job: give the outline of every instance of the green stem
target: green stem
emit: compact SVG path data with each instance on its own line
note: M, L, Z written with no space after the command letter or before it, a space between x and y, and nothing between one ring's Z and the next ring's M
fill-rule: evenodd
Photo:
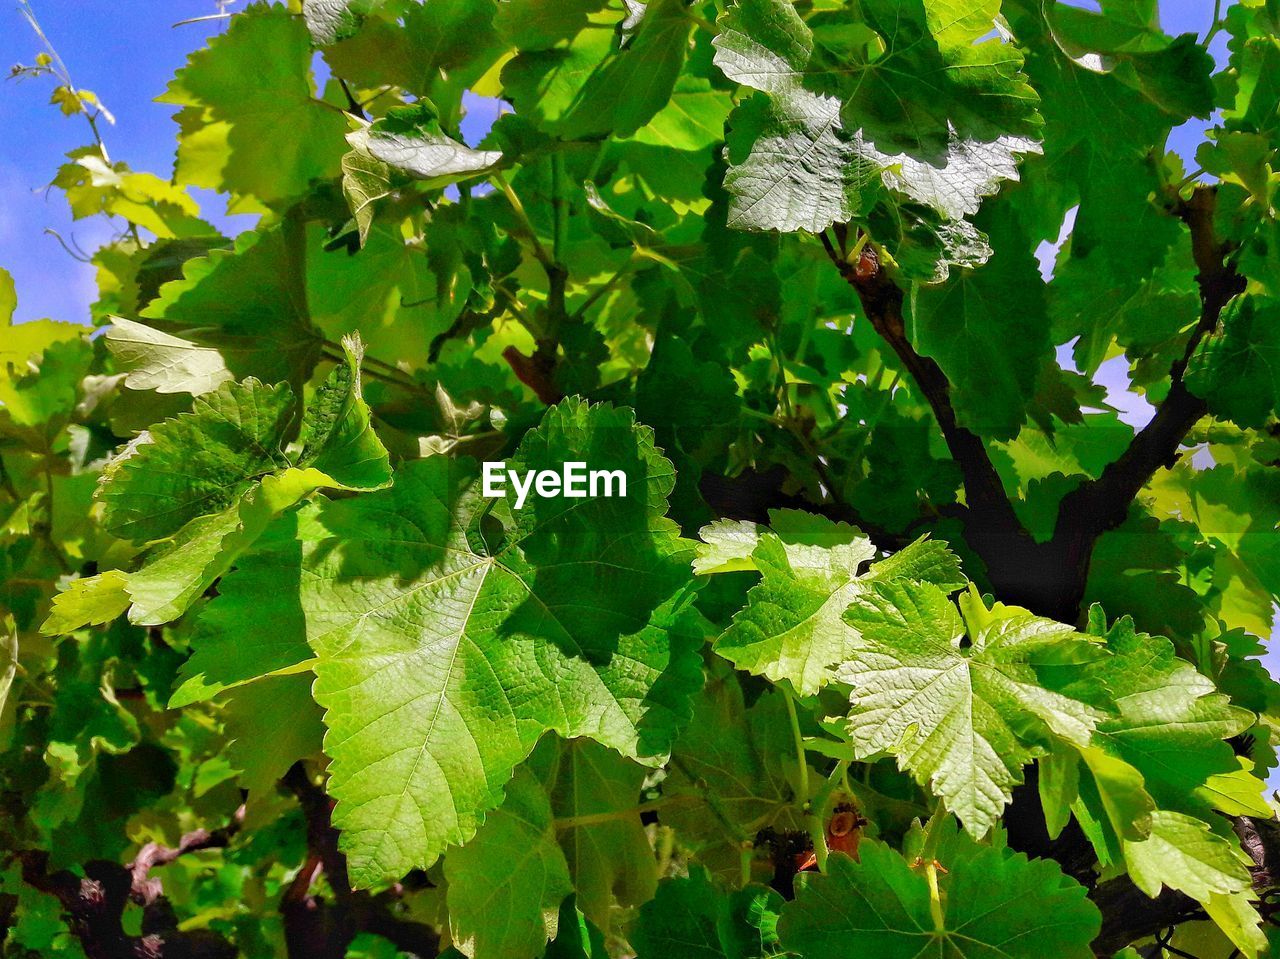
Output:
M638 261L638 257L634 254L629 260L603 284L594 289L572 315L571 320L580 320L592 306L602 297L616 287L619 282L634 269Z
M403 371L389 363L366 356L361 365L362 375L426 396L434 396L433 392ZM345 353L339 345L326 340L322 342L321 352L324 357L338 363L346 363Z
M505 177L500 172L496 172L491 175L490 179L502 192L522 226L528 234L532 245L535 258L547 269L554 269L554 261L541 242L522 202L514 191Z
M645 813L694 801L694 796L684 796L665 797L625 809L567 817L557 818L554 823L556 830L565 830L637 817Z
M941 933L945 928L938 877L938 865L936 859L937 850L942 834L941 823L946 819L946 812L940 799L925 828L925 834L920 854L920 858L930 890L930 905L935 931Z
M563 153L557 152L551 156L553 225L553 237L552 256L556 264L563 263L563 247L568 231L568 205L565 198L565 166Z
M1204 46L1208 46L1219 31L1223 28L1224 22L1221 15L1221 0L1215 0L1214 6L1212 23L1202 42Z
M807 759L794 696L790 690L784 689L784 700L792 733L798 767L797 780L800 803L807 805L809 800L809 783Z
M793 693L788 689L784 696L793 737L798 767L797 783L801 808L804 812L807 830L811 841L819 870L825 873L828 855L824 823L821 814L821 807L816 803L810 801L810 780L805 747Z

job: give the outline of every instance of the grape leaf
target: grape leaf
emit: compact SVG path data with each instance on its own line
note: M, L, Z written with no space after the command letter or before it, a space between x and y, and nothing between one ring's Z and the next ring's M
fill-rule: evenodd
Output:
M103 624L116 618L128 607L130 599L127 589L128 577L122 570L109 570L98 574L73 580L53 599L51 612L40 630L47 635L59 635L71 633L86 626Z
M115 535L141 543L170 536L193 518L217 512L232 504L257 477L289 465L280 445L294 416L293 396L287 385L268 387L253 379L241 383L225 383L214 392L196 398L192 411L160 424L136 439L104 469L99 496L105 507L104 524Z
M576 889L576 906L586 918L602 928L609 928L615 907L637 907L653 897L657 884L657 865L654 851L639 814L624 815L636 807L648 769L587 738L564 742L546 736L527 763L547 791L557 823L557 836Z
M742 842L753 840L760 829L772 827L780 831L803 828L802 819L792 801L798 793L795 764L786 762L794 754L782 692L768 691L748 707L736 675L721 661L694 704L693 717L676 742L663 792L674 802L663 810L662 819L676 829L682 844L696 852L700 861L719 876L736 879L740 875Z
M781 953L776 930L778 913L783 903L781 895L771 888L752 884L726 895L711 882L705 869L694 868L687 877L666 879L660 884L657 897L642 909L630 941L638 959L662 959L674 955L695 957L699 959L764 959Z
M200 618L203 635L176 701L190 701L220 687L306 662L308 642L317 657L315 696L326 709L326 749L333 760L329 785L354 881L365 885L434 860L448 843L469 839L484 812L500 801L502 785L544 731L589 736L643 762L657 762L667 751L691 684L691 650L702 634L686 634L679 590L687 580L690 554L663 513L672 481L670 467L626 411L570 400L549 411L539 429L527 434L511 466L547 470L574 458L628 473L627 498L536 498L515 511L513 491L503 503L485 503L473 467L437 456L405 466L392 489L286 517L223 584L222 593ZM269 587L283 578L301 583L292 599ZM263 615L276 625L269 637L251 627Z
M542 954L547 942L557 934L561 903L573 890L568 865L557 841L553 817L547 795L532 772L522 768L508 783L503 806L489 814L472 839L446 857L444 871L448 881L447 898L451 935L462 953L480 959L531 959Z
M546 131L562 139L581 139L608 134L625 137L636 132L667 104L682 66L692 25L679 0L652 0L641 7L639 20L621 46L607 29L582 29L567 46L523 52L504 67L502 77L504 88L519 113L537 120Z
M979 268L954 272L946 284L918 287L909 313L908 336L919 351L936 359L951 383L958 420L982 434L1008 440L1018 433L1034 398L1041 370L1052 363L1053 351L1042 284L1037 265L1020 227L1003 211L977 221L991 237L995 255ZM983 350L998 341L1009 361L995 366L983 359Z
M1124 844L1124 854L1129 873L1135 884L1154 899L1164 886L1176 889L1203 903L1208 901L1213 894L1230 894L1243 892L1252 886L1248 869L1253 861L1228 840L1211 832L1208 824L1179 813L1158 810L1153 814L1149 838Z
M833 668L849 659L858 647L858 632L843 619L844 611L868 583L891 577L894 571L923 571L937 576L938 585L956 590L965 583L953 558L933 569L924 554L936 554L940 545L923 539L901 551L895 563L883 568L877 563L861 574L860 569L876 555L869 540L848 524L836 524L815 516L810 521L822 520L817 530L800 533L786 514L773 514L778 534L764 533L751 553L751 562L761 573L761 581L748 592L748 605L735 615L730 628L714 643L716 652L742 669L765 676L774 682L788 681L800 696L813 695L831 679Z
M905 152L921 160L936 160L945 154L954 137L990 143L1005 135L1036 138L1042 122L1037 111L1039 98L1021 71L1022 55L1017 48L997 36L989 37L1000 9L998 0L964 3L953 0L870 0L860 5L866 23L885 43L881 55L846 69L836 58L846 53L838 47L830 51L832 71L839 74L843 119L849 129L860 129L879 149L889 153Z
M1009 607L992 616L970 614L968 628L942 588L929 584L896 581L877 584L855 598L845 617L862 634L857 655L838 669L839 678L852 686L849 732L857 756L867 757L883 751L897 757L899 765L931 788L974 836L985 835L1010 800L1012 787L1022 781L1021 767L1043 752L1055 737L1085 746L1104 712L1046 688L1037 671L1049 666L1080 665L1104 654L1070 627Z
M180 182L251 196L268 203L297 197L315 180L337 176L347 127L340 113L315 100L310 72L311 44L306 25L280 5L253 5L231 21L228 31L213 38L206 48L191 55L186 66L180 69L158 101L182 107L176 118L180 128L176 175Z
M1100 607L1090 611L1090 633L1105 637L1110 656L1087 667L1073 683L1058 688L1069 695L1115 710L1116 715L1102 720L1095 733L1095 745L1140 772L1144 788L1159 808L1207 820L1215 807L1234 815L1264 814L1260 796L1262 782L1254 780L1251 793L1233 788L1240 771L1227 740L1252 725L1252 714L1231 704L1193 665L1179 658L1169 640L1137 632L1131 619L1123 616L1107 630Z
M863 839L857 862L838 852L829 857L827 874L805 873L794 900L783 907L778 929L783 947L811 959L837 959L863 953L886 959L907 959L931 955L970 959L992 956L1029 959L1050 955L1064 959L1091 959L1090 943L1102 925L1097 909L1087 900L1085 888L1063 874L1053 860L1035 860L997 848L979 846L962 833L938 854L946 873L937 872L941 901L931 909L930 883L921 870L913 870L904 857L876 839Z
M373 221L373 203L387 196L398 186L411 179L421 181L428 187L436 188L492 172L503 162L501 152L474 150L446 135L441 128L435 112L429 105L421 103L412 107L392 108L387 115L348 134L347 140L352 149L342 158L343 188L359 228L362 243L366 240Z
M213 391L224 382L236 378L220 350L212 346L205 346L119 316L111 316L112 324L105 336L108 347L123 369L127 370L126 385L135 390L154 390L161 393L188 392L197 395Z
M356 336L342 341L344 362L338 364L307 406L303 417L300 440L303 447L298 466L318 470L327 477L327 485L346 490L375 490L391 485L391 472L388 453L373 428L369 408L363 397L360 370L364 349Z
M995 192L1003 180L1017 178L1017 154L1039 152L1033 119L1001 130L985 124L978 135L970 135L947 123L935 134L936 122L919 123L922 113L939 104L939 90L932 90L933 106L917 105L910 119L895 118L886 128L883 104L871 113L860 89L902 69L918 83L945 77L977 79L988 70L993 40L973 47L969 41L991 26L995 11L971 38L953 35L974 17L948 17L927 4L878 5L863 22L850 13L828 14L807 25L788 0L738 0L721 19L714 62L731 79L762 93L740 103L730 118L725 185L731 196L728 224L740 229L820 232L833 223L846 223L873 203L881 184L937 211L952 222L977 212L982 197ZM945 66L890 65L899 57L939 57L937 40L922 29L926 8L931 21L947 22L947 54L965 63ZM1030 117L1034 119L1034 94L1017 76L1015 59L1003 58L998 72L1005 73L1017 95L1031 101ZM873 27L883 32L892 24L885 36L889 49L867 66L849 68L845 62L867 59L877 39ZM901 28L913 38L898 51L894 34ZM979 82L959 96L972 105ZM853 83L852 99L840 102L845 83ZM837 54L826 46L834 41L843 47ZM893 93L893 104L906 104Z
M1223 311L1220 330L1205 338L1189 363L1186 375L1187 386L1206 401L1215 413L1242 426L1261 426L1280 406L1280 313L1275 306L1248 295L1235 298Z
M205 392L232 378L256 377L266 382L289 381L297 392L312 372L321 352L321 341L307 314L305 297L298 296L295 283L298 265L290 255L281 227L259 233L247 232L238 238L233 251L216 250L183 263L183 278L166 284L141 315L155 330L138 323L122 323L107 334L108 345L129 371L128 385L136 389L155 389L161 392Z
M321 713L311 697L309 674L267 678L231 691L222 703L222 716L230 742L227 752L228 761L240 772L240 786L249 792L250 803L258 803L271 796L276 784L296 761L319 753L323 734Z

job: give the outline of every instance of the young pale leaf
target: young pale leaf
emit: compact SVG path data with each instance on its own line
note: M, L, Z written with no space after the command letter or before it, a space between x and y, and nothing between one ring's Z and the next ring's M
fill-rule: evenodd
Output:
M105 337L108 348L122 368L127 371L125 386L135 390L154 390L160 393L188 392L197 395L211 392L224 382L235 378L221 352L213 346L205 346L121 317L113 316Z
M166 421L136 439L103 470L99 497L105 505L104 524L114 535L140 543L170 536L195 517L215 513L233 504L258 476L289 466L281 446L294 415L293 393L285 383L271 388L250 378L243 383L226 382L214 392L196 398L192 411Z
M916 959L923 956L976 959L998 956L1008 959L1093 959L1089 945L1100 929L1102 919L1081 885L1064 875L1053 860L1031 860L1003 849L980 846L962 835L937 853L944 870L937 870L940 901L931 903L930 884L922 869L913 869L905 858L878 840L863 839L857 863L840 852L829 857L827 874L805 873L794 900L783 907L778 929L783 947L808 959L841 959L856 955L873 955L880 959Z
M95 575L74 580L61 592L53 598L51 612L41 627L41 632L46 635L62 635L71 633L86 626L103 624L113 620L128 608L130 600L127 588L128 575L122 570L108 570Z
M733 624L715 643L716 652L740 668L765 676L775 682L788 681L799 695L814 695L830 680L834 667L850 658L858 646L858 633L842 616L854 598L871 582L892 579L895 570L937 575L939 585L954 590L964 584L954 557L942 547L942 556L951 558L950 569L935 564L939 545L923 539L904 549L890 565L876 564L863 573L861 568L876 556L871 541L851 526L788 510L772 516L777 533L764 533L751 553L751 564L761 572L761 581L748 592L748 606L734 616Z
M856 752L864 758L883 751L897 757L899 765L932 789L975 837L987 833L1011 798L1012 787L1022 781L1021 767L1043 753L1055 737L1084 746L1105 712L1045 688L1039 672L1043 667L1076 667L1106 654L1068 626L1004 606L967 628L945 591L931 584L900 581L877 584L855 598L845 617L861 634L857 655L837 670L841 680L853 686L849 731Z
M366 240L373 221L373 204L390 194L398 185L415 179L435 188L490 173L503 164L502 152L474 150L444 134L433 109L424 102L413 106L393 108L383 117L347 135L351 150L342 159L343 188L359 228L362 243Z

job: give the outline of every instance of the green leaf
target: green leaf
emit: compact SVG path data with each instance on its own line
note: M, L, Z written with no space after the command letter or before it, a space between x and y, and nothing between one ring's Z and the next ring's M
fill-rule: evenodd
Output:
M135 323L125 323L108 334L108 346L130 372L126 384L135 389L155 389L163 393L209 391L227 379L254 376L266 382L289 381L298 393L320 357L321 341L308 316L305 298L297 294L299 264L290 253L282 228L275 228L262 233L246 232L237 239L234 250L213 250L209 255L184 262L182 279L164 284L159 295L141 312L153 333Z
M289 465L280 447L294 416L293 396L287 385L268 387L251 378L242 384L228 382L214 392L196 398L192 411L168 420L136 439L104 469L99 497L105 506L104 524L114 535L140 543L169 536L194 518L220 511L235 502L257 477Z
M11 615L5 614L0 620L0 715L4 712L17 672L19 652L17 631Z
M727 77L764 94L740 102L730 119L725 186L731 195L728 225L741 229L817 232L865 213L881 184L933 209L952 222L976 212L983 197L995 192L1004 179L1017 179L1017 154L1036 152L1033 94L1016 71L1017 61L1002 55L999 71L1013 85L997 96L986 56L1005 46L994 40L975 46L970 42L992 26L995 11L973 35L953 36L961 23L982 23L982 13L965 18L938 11L935 19L949 24L947 55L965 62L940 67L936 40L922 31L925 7L912 2L874 4L865 22L850 13L828 14L806 23L788 0L739 0L721 19L714 61ZM944 96L960 96L970 108L980 87L995 98L1011 91L1030 100L1030 119L1001 129L985 124L973 135L932 118L921 124L924 112L941 105L938 88L887 127L865 108L861 85L877 85L902 70L895 87L907 79L949 87L949 80L963 77L975 82L963 92L948 89ZM910 33L911 39L896 50L897 38L880 24ZM874 59L878 37L873 28L880 29L890 49ZM854 99L841 103L841 92L851 81ZM890 106L906 105L895 89ZM908 62L916 58L930 61L927 66Z
M546 131L564 140L584 139L607 134L624 138L636 132L667 104L683 64L692 25L680 0L653 0L641 8L639 21L621 45L608 29L583 29L567 46L522 53L503 68L503 86L519 114L538 120Z
M983 610L967 628L945 591L933 585L898 581L878 584L855 598L846 618L862 634L857 655L838 670L839 679L853 686L849 732L859 758L886 752L897 757L899 765L931 788L974 836L982 836L994 825L1022 777L1021 767L1043 752L1055 737L1085 746L1104 712L1045 688L1040 672L1047 667L1076 666L1101 656L1097 647L1069 627L1014 608L998 607L995 614Z
M662 813L662 820L675 828L682 844L695 852L700 861L721 877L737 879L740 875L742 841L752 841L762 828L803 829L803 820L792 800L798 793L794 755L783 692L769 689L748 707L735 673L721 661L694 704L693 717L676 742L663 792L674 800Z
M802 696L813 695L832 678L834 668L852 657L860 646L858 632L842 618L854 598L872 582L894 578L895 571L936 573L943 587L954 589L964 584L954 559L943 547L941 568L934 566L938 544L922 540L906 548L895 562L874 565L862 573L862 569L876 554L869 540L853 527L802 513L784 512L773 515L777 535L764 532L751 554L751 564L761 572L761 581L748 592L748 606L736 615L730 628L715 642L715 651L738 667L779 682L785 680Z
M718 519L700 530L696 556L693 562L694 572L702 575L753 570L758 568L752 556L759 543L764 528L755 523L740 520Z
M1196 116L1207 118L1214 108L1213 59L1191 34L1172 39L1160 29L1156 5L1125 0L1108 0L1098 13L1058 3L1046 9L1047 21L1059 46L1081 66L1094 72L1114 75L1122 82L1138 90L1159 107L1180 119Z
M1261 782L1253 779L1252 792L1238 789L1235 779L1241 771L1230 746L1223 741L1244 731L1253 723L1252 714L1231 704L1194 666L1177 656L1169 640L1137 632L1131 619L1123 617L1106 630L1100 609L1091 610L1090 632L1105 637L1110 655L1086 668L1072 684L1056 687L1063 692L1116 712L1098 724L1094 744L1140 772L1144 787L1159 808L1208 820L1214 807L1233 815L1264 814L1260 802Z
M869 0L861 5L865 24L877 33L884 45L883 52L843 70L839 59L846 53L838 47L830 48L831 70L838 71L843 120L849 129L860 129L882 152L903 152L923 160L935 160L946 153L955 133L963 140L990 143L1005 135L1035 138L1040 131L1039 98L1021 71L1022 56L1017 48L990 34L1001 8L998 0L964 3L959 0Z
M140 625L158 625L176 620L220 577L229 570L241 553L250 548L276 516L321 487L335 485L331 479L315 470L299 470L291 468L265 476L239 497L236 502L217 513L196 517L154 551L140 569L128 575L126 588L132 603L129 613L130 621Z
M505 41L513 47L526 51L552 49L559 41L572 40L588 23L588 15L597 11L604 5L603 0L505 0L498 5L494 20L494 26Z
M398 187L411 180L422 181L427 188L437 188L493 172L504 162L501 152L474 150L446 135L441 128L433 108L422 102L411 107L396 107L371 124L365 124L345 137L352 148L342 159L343 189L359 228L362 244L366 240L373 221L373 204L389 195Z
M230 743L227 750L227 759L240 773L239 781L242 788L248 791L251 803L259 803L270 798L278 782L295 762L319 753L323 734L322 713L311 697L311 675L301 674L268 678L230 691L222 705L222 716Z
M506 779L544 731L591 738L649 764L665 756L691 686L692 650L702 635L685 633L679 589L688 578L689 553L663 515L671 470L627 411L568 400L548 412L541 427L525 436L511 468L557 470L565 460L583 460L600 469L621 468L628 476L627 498L534 498L516 511L513 492L495 505L484 500L472 465L436 456L402 468L392 489L289 516L222 585L221 594L200 618L203 636L176 701L192 701L213 689L306 662L308 643L317 655L315 697L325 708L336 819L355 883L365 885L432 862L448 843L468 840L486 810L498 805ZM282 607L269 637L252 625ZM300 585L291 599L272 586L283 576Z
M298 466L322 471L328 479L327 485L346 490L375 490L391 485L391 472L388 453L373 428L369 408L363 397L360 373L363 348L358 336L343 340L344 362L337 365L324 384L319 388L304 414L300 440L303 447Z
M213 38L206 48L191 55L186 66L180 69L158 101L182 107L176 118L180 128L176 175L179 182L251 196L268 203L286 200L304 193L313 180L336 177L345 145L346 124L340 112L315 100L310 68L312 49L306 26L280 5L255 4L231 20L228 31Z
M1207 903L1214 894L1226 895L1243 892L1252 888L1248 868L1253 861L1230 841L1211 832L1207 824L1189 816L1161 810L1152 814L1149 838L1124 844L1124 854L1130 877L1139 888L1154 899L1165 885L1184 893L1202 903Z
M1236 298L1223 310L1220 329L1203 341L1188 365L1186 382L1189 389L1206 400L1213 412L1241 426L1262 426L1280 406L1280 306L1246 294Z
M128 576L122 570L109 570L98 574L73 580L54 599L49 616L41 627L41 632L46 635L65 635L88 626L110 622L124 612L130 601L127 589Z
M937 360L952 386L952 397L958 420L981 434L1009 440L1019 432L1034 396L1041 371L1052 362L1053 348L1038 264L1019 228L1003 210L999 216L978 221L992 237L995 254L986 264L976 269L954 272L947 283L918 287L913 298L906 332L918 351ZM997 342L1006 361L994 365L986 357Z
M460 848L450 852L445 861L450 932L456 945L464 954L481 959L528 959L541 955L548 941L556 937L561 903L573 890L568 865L558 843L548 796L532 773L521 769L507 785L505 800L500 808L488 815L474 837Z
M1081 885L1064 875L1052 860L1028 860L1024 855L979 845L961 835L940 858L947 872L937 877L942 902L931 907L930 885L922 870L913 870L903 857L878 840L863 839L858 863L839 852L830 856L827 874L806 873L794 900L783 907L778 933L785 948L811 959L838 959L862 953L881 959L907 959L927 955L972 959L991 956L1032 959L1050 955L1064 959L1091 959L1090 943L1101 927L1101 918Z
M387 0L303 0L302 7L303 17L314 43L319 46L328 46L354 33L358 27L362 15L375 11L384 4Z
M677 955L691 959L724 959L717 927L718 898L705 869L693 869L687 878L667 879L660 884L656 898L642 909L630 942L638 959L660 959Z
M637 907L652 898L657 886L657 863L654 851L636 808L648 769L587 738L565 742L546 736L528 762L547 791L557 823L557 836L577 892L576 906L586 918L602 928L609 928L614 908Z

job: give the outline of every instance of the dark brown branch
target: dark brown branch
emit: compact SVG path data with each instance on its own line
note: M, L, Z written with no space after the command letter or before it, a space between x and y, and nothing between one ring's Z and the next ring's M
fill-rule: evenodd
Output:
M49 873L47 852L26 851L18 854L23 880L33 887L55 896L61 903L71 931L77 936L88 959L234 959L238 950L220 935L209 930L180 931L172 908L159 892L158 881L147 879L145 868L141 873L143 885L135 890L135 868L104 861L93 861L85 864L83 877L64 869ZM123 929L122 917L130 899L143 904L142 936L131 936ZM171 850L170 862L185 852L211 846L193 843L187 850Z
M243 823L246 808L242 805L237 810L230 824L212 832L202 829L195 830L182 836L177 847L168 847L155 843L145 844L127 869L131 878L130 899L139 905L148 906L156 902L163 893L161 881L149 875L151 869L171 863L183 855L193 852L215 848L225 848Z
M1182 356L1171 366L1171 388L1150 422L1138 432L1120 457L1106 467L1097 479L1084 484L1062 499L1051 545L1072 577L1067 604L1077 606L1082 599L1093 545L1101 534L1122 524L1134 499L1159 469L1173 466L1180 454L1181 444L1194 425L1207 413L1206 402L1189 391L1183 379L1191 359L1201 341L1215 329L1224 306L1244 288L1244 280L1227 260L1229 247L1215 238L1213 223L1217 188L1206 186L1197 188L1188 201L1178 200L1172 209L1190 228L1202 309Z
M933 359L920 354L907 337L903 315L903 291L883 269L872 246L863 248L855 265L847 261L824 234L821 239L830 259L859 297L864 312L874 329L892 350L930 406L950 453L962 472L967 506L962 514L968 543L986 563L991 583L1005 600L1034 606L1043 587L1046 568L1042 550L1022 526L981 437L959 423L951 399L951 386L944 372Z

